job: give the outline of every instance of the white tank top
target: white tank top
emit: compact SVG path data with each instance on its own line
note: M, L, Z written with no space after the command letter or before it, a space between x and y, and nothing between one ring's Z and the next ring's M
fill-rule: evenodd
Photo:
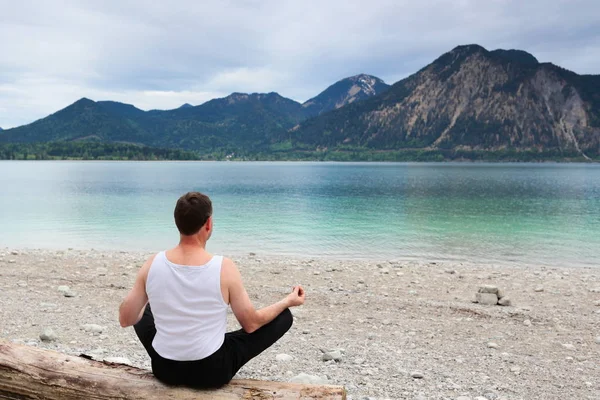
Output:
M169 262L164 251L156 255L149 271L146 284L146 290L154 318L157 332L152 344L155 351L164 358L179 361L189 361L198 360L208 357L220 348L224 341L227 324L227 311L228 305L224 302L221 290L220 278L223 256L214 256L207 264L200 266L186 266Z

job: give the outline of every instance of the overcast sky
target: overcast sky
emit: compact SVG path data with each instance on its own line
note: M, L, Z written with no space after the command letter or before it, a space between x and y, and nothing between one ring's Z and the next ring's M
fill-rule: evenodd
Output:
M549 61L580 73L600 73L600 2L596 0L312 0L197 0L181 1L93 0L89 1L61 0L0 0L0 127L7 128L31 122L58 110L82 97L131 103L142 109L169 109L187 102L195 105L234 92L278 92L282 95L300 101L308 99L339 79L363 72L378 76L391 84L416 71L456 45L478 43L489 49L516 48L529 51L541 61Z

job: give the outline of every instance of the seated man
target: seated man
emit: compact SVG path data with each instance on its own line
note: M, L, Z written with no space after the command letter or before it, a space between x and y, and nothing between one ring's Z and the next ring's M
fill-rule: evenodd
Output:
M208 253L205 246L212 233L212 204L207 196L197 192L190 192L178 199L174 212L175 222L180 234L180 242L175 248L159 253L147 260L140 270L133 287L120 306L119 315L121 327L133 326L137 335L150 356L154 375L160 380L168 384L196 387L218 387L228 383L243 365L269 347L284 335L291 327L293 320L289 307L303 305L305 296L302 286L295 286L290 294L280 301L256 311L243 285L239 271L231 260ZM227 333L227 308L229 304L242 329Z

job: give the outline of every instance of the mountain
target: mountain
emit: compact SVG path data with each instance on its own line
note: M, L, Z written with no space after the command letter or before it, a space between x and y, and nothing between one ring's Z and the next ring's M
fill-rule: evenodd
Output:
M276 93L260 94L235 93L224 98L215 99L198 106L185 107L166 111L154 110L146 112L128 104L109 101L100 101L96 102L86 98L81 99L64 109L31 124L4 131L0 136L0 143L23 143L84 140L95 140L105 142L124 142L159 147L179 148L210 152L224 149L230 151L242 148L249 150L264 146L275 132L285 131L305 119L305 114L301 104L283 97Z
M0 131L4 131L3 130L0 126Z
M276 93L259 94L234 93L224 98L215 99L198 106L159 112L150 112L142 123L151 134L153 145L205 151L215 151L222 148L231 151L243 149L254 150L268 145L276 135L296 125L306 118L301 104Z
M179 107L180 109L184 108L188 108L193 107L192 105L188 103L185 103Z
M412 148L460 151L517 151L542 152L552 156L598 157L600 153L600 75L579 75L549 63L539 63L531 54L516 50L502 50L488 51L477 44L456 47L416 73L396 83L383 93L358 103L354 103L304 122L291 133L293 148L394 150Z
M410 76L388 87L381 79L363 74L341 80L303 104L274 93L236 93L195 106L185 105L173 110L140 110L132 105L109 101L94 101L84 98L49 116L28 125L1 131L0 144L92 141L188 150L219 159L234 152L236 156L269 159L322 159L433 160L462 158L511 160L578 159L600 159L600 75L579 75L550 63L540 63L533 55L521 50L487 50L477 44L457 47ZM75 142L68 154L79 154L80 146Z
M320 94L304 103L303 106L306 110L307 116L314 116L319 115L357 101L363 100L381 93L390 88L384 81L376 77L365 74L360 74L339 81L330 86Z
M45 118L36 121L31 124L3 131L0 137L0 142L24 143L29 142L45 142L67 140L94 140L110 142L124 142L141 143L145 141L146 133L133 118L136 115L142 115L135 111L144 112L129 105L112 102L95 102L86 98L82 98L69 106Z

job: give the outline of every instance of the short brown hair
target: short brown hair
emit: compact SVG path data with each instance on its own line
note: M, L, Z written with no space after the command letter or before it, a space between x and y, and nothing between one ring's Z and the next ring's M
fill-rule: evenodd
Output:
M212 214L212 204L209 197L199 192L188 192L178 199L174 212L175 223L180 233L183 235L189 236L195 234L204 226L208 219Z

